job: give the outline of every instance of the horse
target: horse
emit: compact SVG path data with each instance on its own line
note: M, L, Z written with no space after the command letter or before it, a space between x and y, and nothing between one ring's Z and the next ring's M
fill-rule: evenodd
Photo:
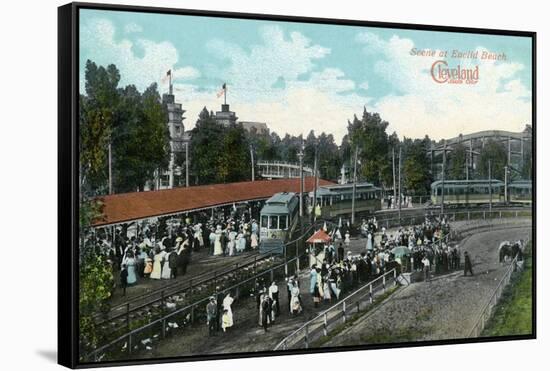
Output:
M498 250L499 256L499 262L501 263L506 262L514 256L515 256L513 251L512 244L508 241L502 241L499 246Z

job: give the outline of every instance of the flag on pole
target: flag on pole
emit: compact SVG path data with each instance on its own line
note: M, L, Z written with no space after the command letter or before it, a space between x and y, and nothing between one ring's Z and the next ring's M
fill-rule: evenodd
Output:
M164 85L168 80L168 78L172 76L171 74L171 70L172 69L168 70L164 76L162 77L161 81Z
M219 98L223 95L225 94L227 87L226 88L226 83L224 83L221 90L217 93L217 98Z

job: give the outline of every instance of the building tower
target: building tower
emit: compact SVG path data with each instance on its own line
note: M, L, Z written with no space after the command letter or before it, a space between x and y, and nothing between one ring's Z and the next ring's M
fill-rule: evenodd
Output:
M169 82L169 93L162 96L162 103L166 108L168 115L168 122L167 122L170 138L170 146L171 150L168 170L163 178L168 177L168 184L161 182L159 188L174 188L174 177L175 173L181 173L181 169L178 169L175 164L175 157L177 154L185 151L184 138L184 125L183 123L185 110L182 109L182 105L175 102L175 97L173 93L173 88L171 76L171 71L168 72Z
M236 124L238 118L234 112L230 111L230 107L226 100L227 96L227 86L225 82L222 87L222 90L218 94L218 98L223 94L224 98L224 102L221 107L221 111L217 111L214 117L217 123L219 123L225 126L228 126L232 124Z

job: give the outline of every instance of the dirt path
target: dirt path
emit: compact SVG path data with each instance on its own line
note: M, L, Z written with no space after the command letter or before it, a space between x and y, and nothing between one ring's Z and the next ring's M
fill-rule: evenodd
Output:
M434 340L464 338L468 336L477 319L479 312L496 287L506 268L499 264L496 249L502 240L528 239L532 229L528 226L510 228L481 232L467 238L460 244L474 259L474 276L464 277L460 271L437 278L428 283L421 282L412 284L401 290L375 310L355 323L353 327L339 334L323 346L336 346L423 340Z

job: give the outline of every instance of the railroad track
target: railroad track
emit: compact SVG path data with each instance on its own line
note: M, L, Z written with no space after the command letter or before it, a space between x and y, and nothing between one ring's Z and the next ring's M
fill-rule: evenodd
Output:
M158 318L171 311L208 296L215 292L218 286L224 287L228 282L237 281L249 274L253 274L267 269L278 262L281 258L269 253L260 254L255 253L245 256L239 263L230 265L214 271L205 272L194 276L187 280L174 282L148 293L133 297L110 308L109 312L96 314L96 325L100 327L106 340L117 336L122 332L126 331L137 321L149 321Z

